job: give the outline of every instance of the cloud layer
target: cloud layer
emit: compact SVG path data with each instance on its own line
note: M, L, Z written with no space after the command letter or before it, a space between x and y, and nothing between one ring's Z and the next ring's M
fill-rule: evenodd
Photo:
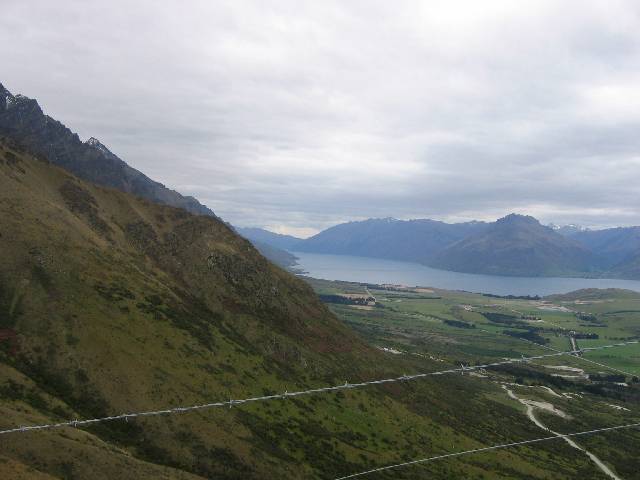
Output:
M601 226L640 224L640 4L634 1L425 1L309 2L285 1L64 1L4 0L0 17L1 80L7 88L39 99L44 109L84 137L96 136L130 164L180 192L196 196L226 220L239 225L255 225L303 235L344 220L370 217L435 218L447 220L492 219L512 211L532 214L545 221Z

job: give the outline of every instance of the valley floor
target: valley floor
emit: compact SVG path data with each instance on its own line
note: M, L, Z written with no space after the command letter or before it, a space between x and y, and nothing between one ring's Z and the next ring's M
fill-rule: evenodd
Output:
M525 357L624 342L634 342L640 339L640 296L627 291L589 291L547 299L508 299L452 291L306 279L339 317L390 357L407 359L419 371L423 359L435 360L443 365L475 365L508 358ZM498 402L520 412L520 421L529 421L542 432L555 434L568 433L637 421L640 417L640 345L634 344L542 359L519 364L473 371L466 375L469 382L482 381L485 403ZM574 455L575 467L589 478L631 479L640 478L638 458L633 452L640 448L640 432L636 429L627 432L596 435L578 439L564 438L567 445L583 453ZM359 292L374 299L364 307L351 301ZM474 415L460 414L466 421L487 425L481 413ZM489 462L494 452L490 452L475 460ZM590 467L578 467L586 459Z

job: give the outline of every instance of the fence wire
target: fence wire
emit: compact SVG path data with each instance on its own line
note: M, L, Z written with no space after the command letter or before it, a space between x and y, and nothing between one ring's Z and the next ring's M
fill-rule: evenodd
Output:
M239 399L233 399L203 404L129 413L90 419L78 419L49 424L21 426L0 431L0 435L41 431L65 427L81 427L103 422L122 420L183 413L214 408L226 407L230 408L248 403L284 399L307 395L352 389L397 382L411 381L428 377L456 373L463 373L488 368L517 363L525 363L533 360L570 355L591 351L612 348L640 343L638 340L593 347L589 347L576 350L557 352L543 355L515 358L479 365L456 368L433 372L422 373L356 383L345 382L345 384L291 392L285 391L284 393Z

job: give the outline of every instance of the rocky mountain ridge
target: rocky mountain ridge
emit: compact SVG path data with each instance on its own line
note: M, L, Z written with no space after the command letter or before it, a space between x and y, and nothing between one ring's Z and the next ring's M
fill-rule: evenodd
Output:
M83 143L77 135L60 122L45 114L36 100L22 95L13 95L0 83L0 133L11 137L21 143L34 153L42 156L52 163L68 170L83 179L97 184L113 188L145 198L152 201L182 208L194 214L215 216L214 212L190 196L184 196L151 179L122 160L94 137Z

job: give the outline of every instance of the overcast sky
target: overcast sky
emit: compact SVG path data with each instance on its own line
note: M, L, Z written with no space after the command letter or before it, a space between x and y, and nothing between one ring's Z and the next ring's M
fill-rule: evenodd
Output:
M640 224L640 1L626 1L425 1L172 1L2 0L0 7L0 80L10 91L37 98L46 112L86 138L94 135L129 164L182 193L194 195L224 219L241 226L260 226L304 236L339 222L370 217L433 218L449 221L494 219L512 211L534 215L542 221L600 226Z

